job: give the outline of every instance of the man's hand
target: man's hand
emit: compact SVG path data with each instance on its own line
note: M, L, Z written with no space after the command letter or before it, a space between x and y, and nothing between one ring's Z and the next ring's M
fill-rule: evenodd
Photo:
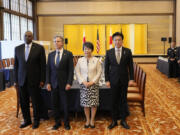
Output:
M44 82L40 82L40 88L43 88L44 84Z
M18 85L17 83L16 83L14 83L14 87L16 87L17 89Z
M180 64L180 60L176 61L179 63L177 64Z
M51 91L51 86L52 85L48 84L47 83L46 88L48 91Z
M134 80L129 80L129 82L128 86L134 86Z
M174 61L176 59L174 58L170 58L170 61Z
M68 90L70 90L71 89L71 85L69 84L67 84L65 89Z
M110 82L108 81L107 80L106 85L109 89L111 86L110 87Z

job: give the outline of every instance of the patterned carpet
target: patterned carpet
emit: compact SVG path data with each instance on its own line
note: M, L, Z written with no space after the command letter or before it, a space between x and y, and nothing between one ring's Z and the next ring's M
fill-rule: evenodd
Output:
M180 135L180 85L176 79L169 79L161 73L156 69L156 65L150 64L142 64L140 65L147 74L146 90L145 99L146 116L144 118L140 107L136 104L130 105L130 110L131 114L127 120L132 129L128 130L123 129L120 125L112 130L108 130L107 127L111 121L109 115L104 115L98 114L96 118L96 129L83 129L84 123L84 118L79 115L77 119L71 117L71 124L72 128L69 132L64 130L63 126L57 131L52 131L51 128L54 123L52 118L47 121L41 121L40 127L36 130L32 130L32 125L24 129L19 129L19 126L22 120L22 115L18 118L15 117L16 111L16 94L14 88L9 88L2 92L0 92L0 134L3 135L48 135L109 135Z

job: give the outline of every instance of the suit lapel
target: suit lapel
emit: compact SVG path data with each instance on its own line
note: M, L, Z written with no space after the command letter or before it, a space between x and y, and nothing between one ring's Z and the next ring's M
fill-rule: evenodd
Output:
M126 54L124 47L122 47L121 57L120 62L120 64L123 60Z
M59 65L60 63L60 66L62 62L66 55L66 51L64 49L63 52Z
M63 61L67 54L66 55L66 50L64 48L62 56L59 63L58 67L61 66Z
M25 59L25 44L23 44L22 48L21 46L21 51L22 53L21 54L24 62L26 62Z
M116 61L116 65L117 63L118 65L123 61L124 58L126 54L126 52L123 46L122 49L120 62L119 64L118 63L116 57L115 48L113 48L112 53L113 56L115 61Z
M55 67L56 66L55 62L55 58L56 52L55 50L52 54L52 63Z
M116 63L117 64L118 64L117 61L115 52L115 48L112 49L112 54L113 58Z
M35 46L33 42L29 53L28 60L26 61L29 61L31 57L32 56L34 51L35 51ZM24 56L25 58L25 55Z

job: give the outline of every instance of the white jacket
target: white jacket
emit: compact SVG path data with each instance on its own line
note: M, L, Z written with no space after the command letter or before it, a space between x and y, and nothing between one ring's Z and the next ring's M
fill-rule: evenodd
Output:
M101 64L98 58L94 57L92 57L89 59L89 63L87 65L87 59L86 57L83 57L79 58L76 66L75 69L76 76L79 83L80 84L82 84L82 82L87 81L87 76L90 82L91 81L95 83L96 84L100 83L99 82L100 77L102 72L102 69Z

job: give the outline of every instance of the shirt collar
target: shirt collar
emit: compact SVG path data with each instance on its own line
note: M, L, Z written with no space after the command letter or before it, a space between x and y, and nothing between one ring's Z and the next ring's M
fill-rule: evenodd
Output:
M27 44L25 42L25 47L27 47L27 45L29 45L30 48L32 46L32 42L29 44Z
M56 49L56 53L60 52L61 54L63 51L63 47L62 49L58 50L60 49Z
M122 50L122 46L119 48L115 47L115 51L121 50L120 51Z

